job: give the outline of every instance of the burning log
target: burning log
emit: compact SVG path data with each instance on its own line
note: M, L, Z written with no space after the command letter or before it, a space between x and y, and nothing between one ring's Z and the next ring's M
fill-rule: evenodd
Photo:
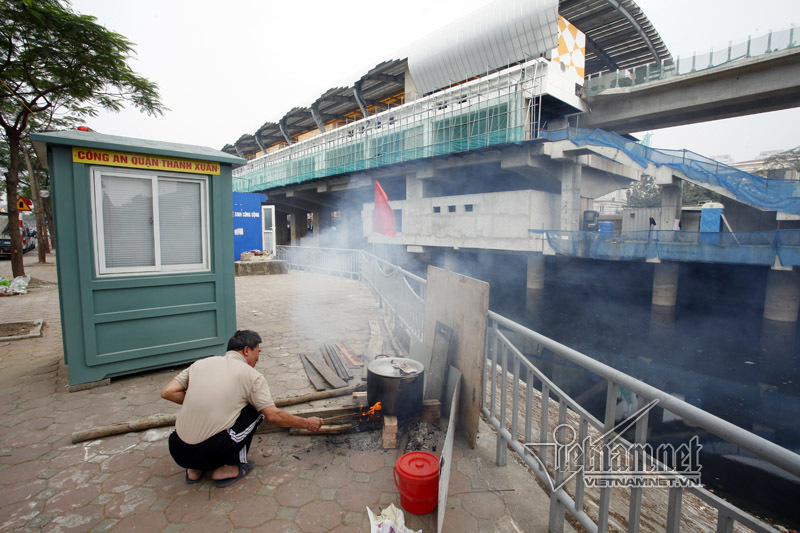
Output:
M380 418L380 413L378 412L382 409L381 402L377 402L366 411L362 405L359 412L346 414L323 419L323 422L328 422L340 419L357 417L357 421L364 422L368 422L376 420Z

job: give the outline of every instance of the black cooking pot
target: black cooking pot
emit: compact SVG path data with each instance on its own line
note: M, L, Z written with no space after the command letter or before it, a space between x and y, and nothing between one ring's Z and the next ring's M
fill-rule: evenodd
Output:
M380 400L382 405L381 414L404 417L418 412L422 408L424 376L424 365L412 359L379 355L367 365L368 374L367 379L367 397L370 407Z

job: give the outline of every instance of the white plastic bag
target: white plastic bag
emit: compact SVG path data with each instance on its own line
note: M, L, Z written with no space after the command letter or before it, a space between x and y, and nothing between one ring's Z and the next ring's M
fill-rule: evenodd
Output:
M383 509L379 515L375 516L373 512L367 507L367 510L370 522L370 529L371 533L422 533L422 530L412 530L406 527L404 523L404 515L403 511L399 509L391 503L387 508Z
M26 294L28 285L30 281L30 276L19 276L14 278L10 284L10 288L13 294Z

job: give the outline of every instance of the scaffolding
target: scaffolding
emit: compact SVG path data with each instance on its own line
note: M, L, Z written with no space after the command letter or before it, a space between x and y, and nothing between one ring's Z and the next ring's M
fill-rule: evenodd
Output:
M542 87L550 61L538 58L458 85L346 125L249 161L246 165L233 171L233 190L239 192L261 191L349 172L371 169L393 164L538 138L540 132Z

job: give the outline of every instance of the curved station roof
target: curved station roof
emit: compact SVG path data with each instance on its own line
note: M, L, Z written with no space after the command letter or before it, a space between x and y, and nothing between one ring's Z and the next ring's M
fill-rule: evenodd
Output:
M470 59L498 70L514 63L545 54L555 45L558 13L586 35L586 76L601 72L672 60L671 55L655 29L634 0L497 0L417 44L407 58L387 60L371 69L349 87L337 87L327 90L308 107L294 107L277 122L266 122L253 134L244 134L232 145L226 145L222 150L233 155L249 158L276 150L303 139L401 104L406 100L406 76L410 71L419 93L427 94L443 88L444 80L457 76L460 81L486 73L469 67ZM455 71L447 65L461 65L461 71Z

